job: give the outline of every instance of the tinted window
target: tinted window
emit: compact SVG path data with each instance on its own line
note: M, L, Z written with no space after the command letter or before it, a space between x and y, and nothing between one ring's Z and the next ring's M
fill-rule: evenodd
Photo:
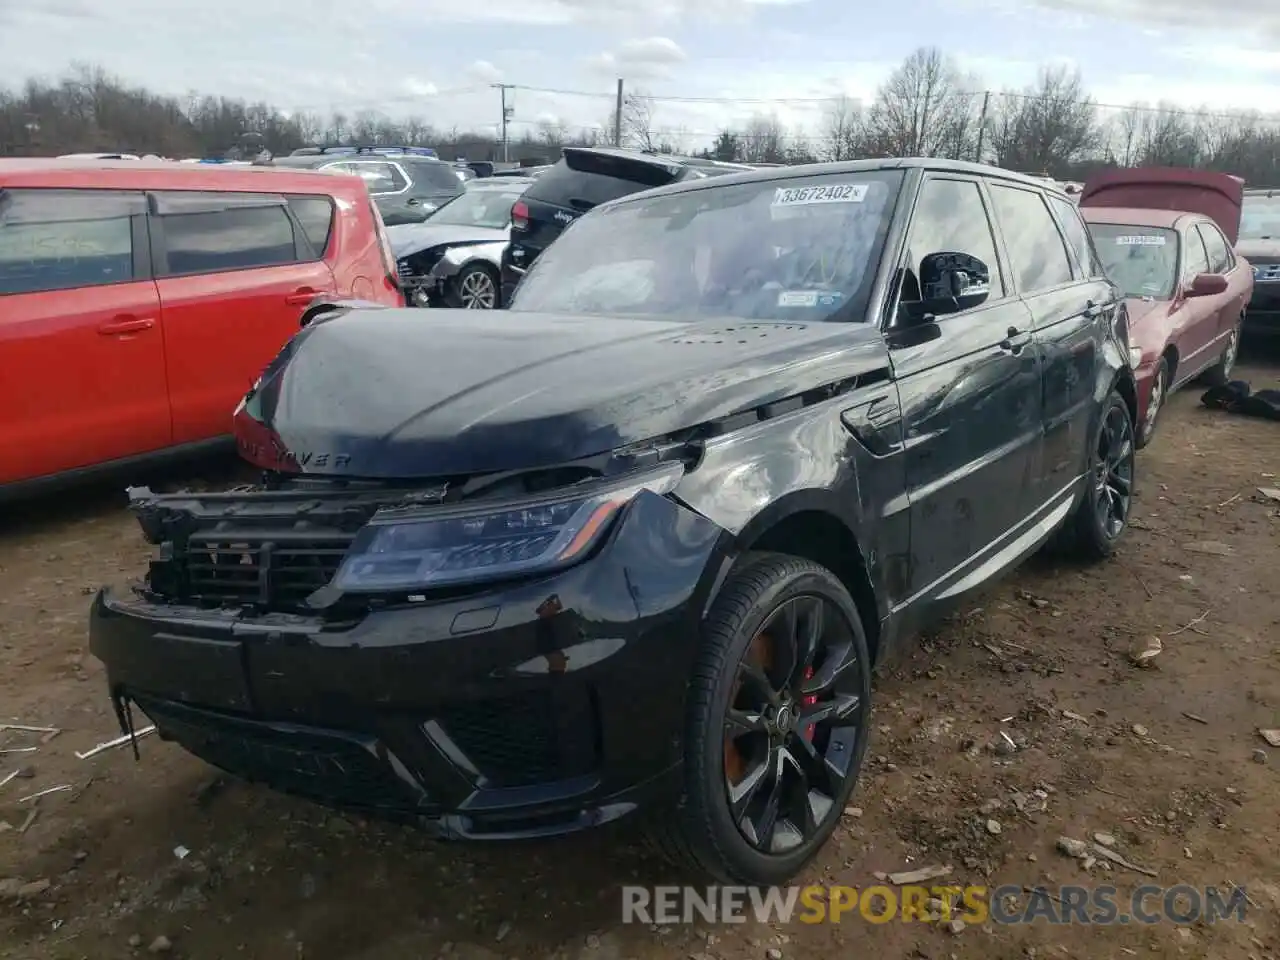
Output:
M1072 279L1071 262L1058 229L1041 195L1032 191L991 184L991 195L1004 237L1011 265L1018 278L1020 293L1030 294L1068 282Z
M900 171L874 171L716 186L664 196L641 198L580 217L543 253L519 285L511 310L697 320L710 317L787 321L863 320L902 178Z
M1198 225L1207 252L1210 270L1215 273L1226 273L1233 265L1233 259L1225 239L1220 232L1214 225L1207 223L1202 223Z
M317 256L323 256L327 248L333 220L333 206L329 197L317 196L293 196L288 199L291 210L299 222L310 245Z
M978 184L970 181L939 179L928 179L922 187L915 209L908 248L911 273L904 280L902 300L919 300L919 282L921 259L931 254L947 252L964 253L982 260L990 269L992 299L1004 296L1004 286L989 222Z
M1107 276L1127 297L1169 299L1173 295L1177 274L1177 233L1172 230L1146 226L1094 223L1089 227Z
M105 192L91 191L0 191L0 295L95 286L133 280L133 250L128 201ZM142 213L142 197L137 195L138 213Z
M1183 247L1183 267L1181 276L1184 284L1190 284L1196 276L1202 273L1210 272L1210 266L1207 252L1198 232L1193 228L1185 231Z
M461 182L458 170L450 165L442 162L429 162L417 161L408 164L408 171L416 185L436 188L445 191L457 191L460 187Z
M670 182L672 178L654 165L634 162L609 165L610 158L602 158L598 172L571 168L563 159L539 176L528 192L528 198L554 204L562 207L584 210L624 196ZM636 179L628 175L628 167L637 178L643 174L644 179Z
M1049 204L1060 224L1079 265L1085 277L1098 277L1103 271L1094 252L1087 228L1081 218L1077 207L1068 201L1055 197L1049 197Z
M169 214L162 217L167 252L169 273L178 274L212 272L277 265L292 262L296 259L292 224L282 206L234 208L216 212Z

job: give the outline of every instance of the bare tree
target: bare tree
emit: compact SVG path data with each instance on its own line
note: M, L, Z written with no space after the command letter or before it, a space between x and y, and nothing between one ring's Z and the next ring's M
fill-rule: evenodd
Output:
M537 134L538 141L548 147L557 149L563 146L568 137L568 127L562 120L542 120L538 125Z
M786 161L785 134L779 119L773 115L755 115L746 125L739 137L740 147L740 159L747 162L779 163Z
M825 112L823 131L827 158L834 161L854 159L859 157L862 138L863 111L860 102L842 94L832 102Z
M964 89L964 76L953 61L936 48L920 48L908 56L879 89L867 117L866 128L867 148L872 155L891 156L961 156L976 127L973 92Z
M1072 168L1097 148L1101 139L1095 103L1085 92L1079 71L1059 67L1042 69L1037 84L1019 93L1007 92L1001 96L999 105L989 120L988 137L998 165L1025 172L1051 176L1066 176Z

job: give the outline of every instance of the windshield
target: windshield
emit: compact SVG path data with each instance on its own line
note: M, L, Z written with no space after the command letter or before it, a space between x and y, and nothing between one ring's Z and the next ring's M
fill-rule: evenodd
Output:
M468 190L441 208L429 219L429 223L474 226L499 229L509 226L511 207L523 192L520 188L508 190L482 189Z
M1108 276L1121 290L1126 297L1168 299L1173 295L1177 273L1178 236L1175 230L1146 226L1090 223L1089 227Z
M580 217L541 255L517 289L510 307L514 311L647 316L695 319L710 316L785 321L862 320L902 180L901 171L879 170L706 187L664 196L639 198Z
M1246 195L1243 200L1239 240L1280 239L1280 192L1276 195Z

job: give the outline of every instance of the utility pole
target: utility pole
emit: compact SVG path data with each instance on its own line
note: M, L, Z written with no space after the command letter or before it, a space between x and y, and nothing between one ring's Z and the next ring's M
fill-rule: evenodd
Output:
M624 97L624 82L622 78L618 78L617 83L613 138L614 146L620 148L622 145L622 128Z
M979 163L983 162L983 154L986 124L987 124L991 93L990 91L985 91L981 110L977 144L977 150L975 160Z
M508 107L506 98L507 90L511 88L512 84L494 83L492 87L499 89L501 100L501 131L502 159L504 163L509 162L509 147L508 124L513 115L513 108Z

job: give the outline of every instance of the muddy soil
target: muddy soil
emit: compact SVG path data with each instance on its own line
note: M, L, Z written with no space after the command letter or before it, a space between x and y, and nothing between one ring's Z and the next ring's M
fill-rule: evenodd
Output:
M670 872L624 831L549 845L467 847L439 845L405 829L334 815L311 805L226 780L176 747L147 738L137 764L126 749L79 761L74 754L117 734L100 667L86 652L85 613L95 587L139 575L149 553L115 491L88 491L0 515L0 721L61 728L57 737L0 730L0 750L38 749L0 754L0 778L23 771L0 789L0 958L105 959L158 954L190 958L409 960L440 957L646 960L834 957L863 951L888 958L1280 958L1280 754L1257 731L1280 726L1280 598L1274 586L1280 547L1280 505L1257 490L1280 485L1280 427L1203 410L1195 388L1173 397L1158 441L1141 456L1136 522L1117 558L1097 568L1080 568L1037 559L915 645L906 659L878 679L870 762L837 835L803 879L866 887L879 872L939 864L954 868L948 882L999 885L1115 884L1123 893L1142 883L1245 888L1249 898L1245 923L1063 926L974 924L960 932L922 923L760 924L646 926L620 923L620 884L671 882ZM1096 831L1111 834L1125 859L1158 875L1066 857L1054 847L1059 836L1088 839ZM1256 387L1277 385L1275 358L1241 369ZM1158 636L1163 648L1146 669L1131 663L1131 650ZM28 794L66 784L71 788L21 803ZM14 897L17 881L36 884Z

